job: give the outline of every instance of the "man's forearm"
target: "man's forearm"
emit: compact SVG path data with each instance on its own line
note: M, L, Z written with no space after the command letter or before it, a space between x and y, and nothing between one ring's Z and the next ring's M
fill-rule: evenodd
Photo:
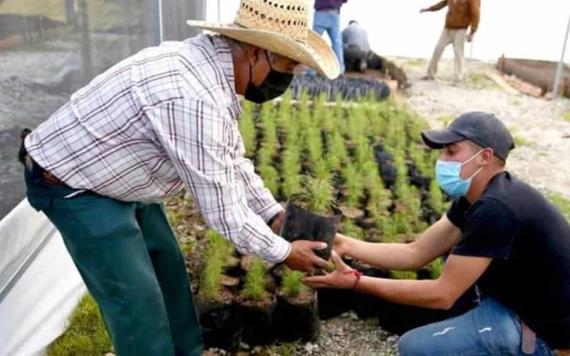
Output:
M433 309L449 309L455 301L449 296L438 282L438 280L423 280L419 281L411 280L394 280L370 277L362 277L357 287L358 292L369 294L392 302L409 305Z
M414 254L410 244L396 243L372 243L351 239L347 239L345 244L342 248L341 253L352 257L360 261L375 267L390 270L394 269L399 270L415 270L422 267Z
M447 6L447 0L443 0L430 7L425 10L430 11L432 11L431 12L440 10Z

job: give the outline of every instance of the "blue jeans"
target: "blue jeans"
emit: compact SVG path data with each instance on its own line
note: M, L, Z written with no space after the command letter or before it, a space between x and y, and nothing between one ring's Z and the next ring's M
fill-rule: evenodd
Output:
M314 31L321 35L326 31L328 34L332 44L332 48L338 59L342 74L345 71L344 58L343 52L342 37L340 29L340 15L332 11L316 11L314 15L313 28Z
M401 356L417 355L524 355L521 349L521 324L517 315L503 305L491 298L485 298L479 306L460 316L414 329L404 334L400 339L398 345L399 352ZM541 340L537 338L535 355L554 355L553 351Z

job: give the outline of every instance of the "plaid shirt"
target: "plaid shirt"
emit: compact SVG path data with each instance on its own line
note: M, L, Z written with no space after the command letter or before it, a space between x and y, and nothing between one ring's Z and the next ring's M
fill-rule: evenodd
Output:
M158 202L167 196L180 192L185 183L208 225L225 236L244 254L255 254L266 260L277 262L282 261L290 252L291 244L272 232L265 222L282 210L256 173L252 163L244 157L245 149L238 128L238 119L241 109L234 87L233 62L229 46L218 36L199 35L184 42L165 42L160 46L146 49L119 63L97 77L89 84L72 95L69 101L27 137L25 143L29 155L41 166L71 187L90 191L122 201Z

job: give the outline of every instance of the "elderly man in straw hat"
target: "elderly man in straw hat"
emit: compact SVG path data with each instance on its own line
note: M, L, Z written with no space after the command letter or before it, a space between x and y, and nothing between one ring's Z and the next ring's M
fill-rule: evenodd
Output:
M66 246L88 288L101 309L118 355L199 355L202 351L201 334L185 269L184 260L160 202L166 197L178 193L186 186L208 225L233 242L241 253L257 255L268 261L283 262L292 269L310 271L327 263L315 255L314 250L323 248L322 243L307 241L288 242L276 234L284 212L255 173L252 163L244 157L244 148L238 128L240 109L239 95L259 104L282 94L289 87L296 66L303 64L332 79L339 74L339 65L333 52L319 36L309 29L309 0L242 0L234 24L224 25L190 21L188 25L216 32L220 35L200 35L182 42L171 42L143 50L117 64L72 95L68 102L31 133L25 132L20 158L26 167L27 197L33 207L44 212L62 234Z

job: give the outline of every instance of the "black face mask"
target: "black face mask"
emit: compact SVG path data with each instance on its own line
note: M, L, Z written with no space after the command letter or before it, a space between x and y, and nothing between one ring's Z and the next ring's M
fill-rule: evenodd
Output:
M289 87L293 78L293 74L280 72L273 69L269 56L265 50L266 59L270 67L270 72L262 83L258 87L254 86L251 80L252 65L249 66L250 72L250 76L248 85L246 89L245 98L250 101L260 104L273 99L283 94Z

